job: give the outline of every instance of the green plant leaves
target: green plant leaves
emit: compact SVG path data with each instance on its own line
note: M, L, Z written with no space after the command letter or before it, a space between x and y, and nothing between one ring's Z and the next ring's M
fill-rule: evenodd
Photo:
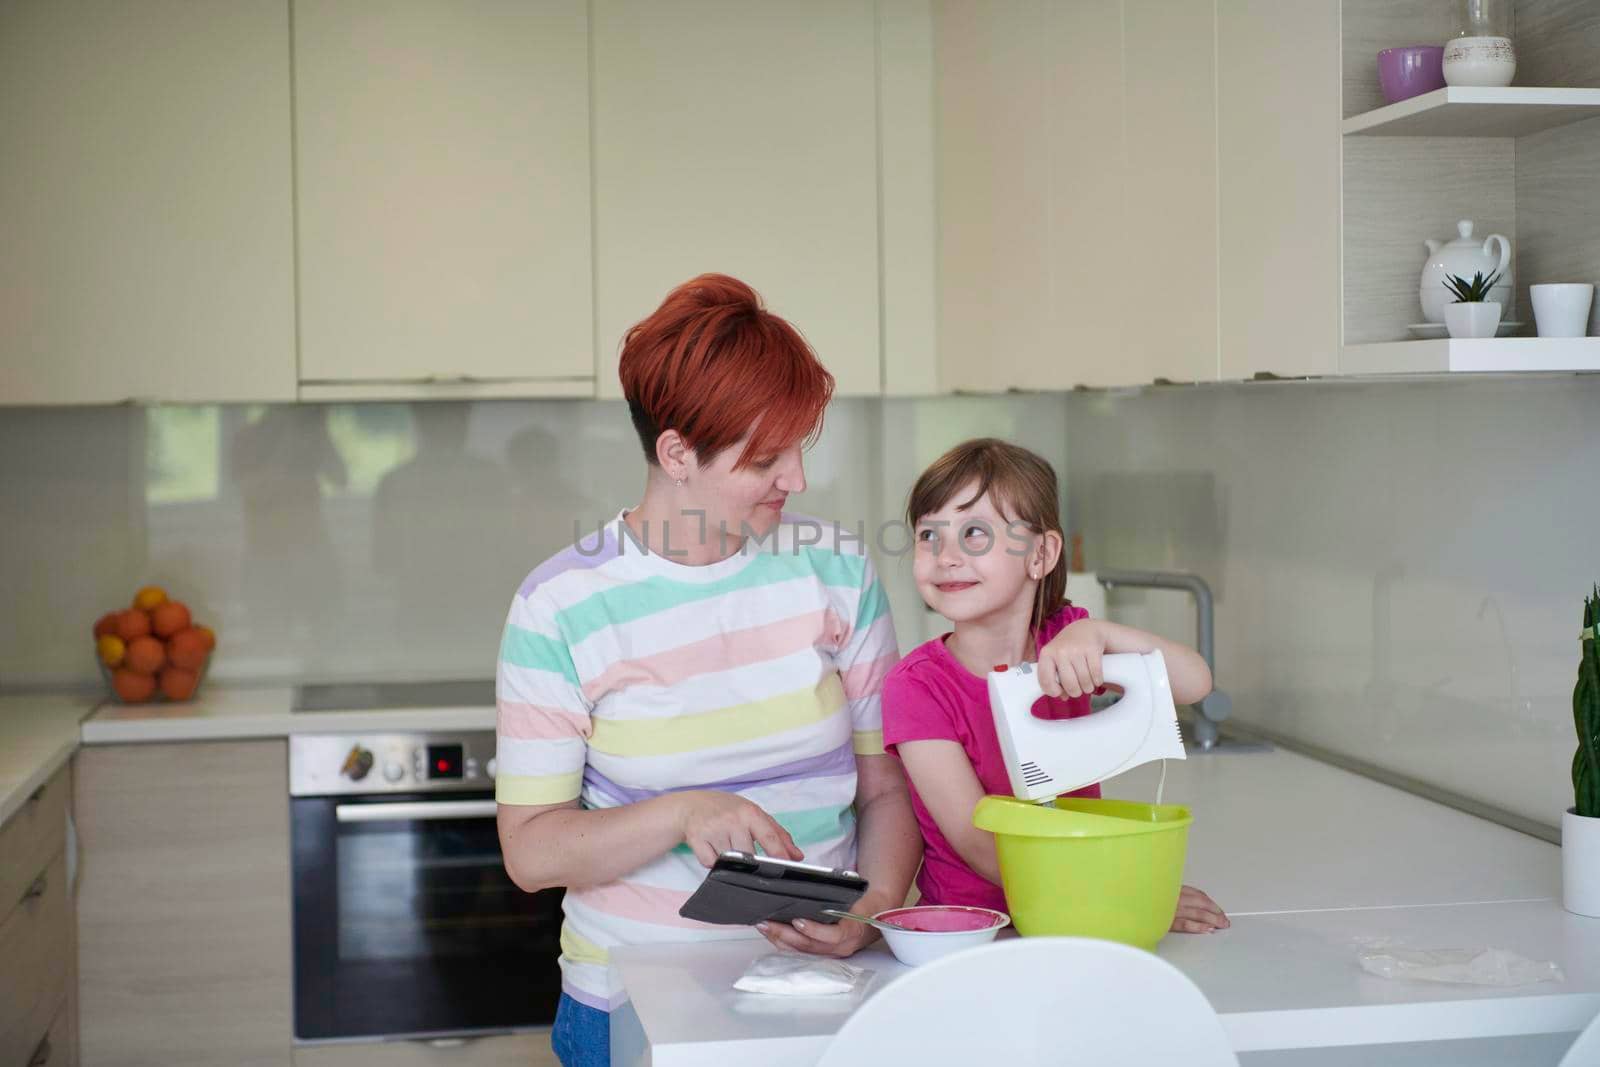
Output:
M1591 597L1585 600L1578 678L1573 695L1573 710L1578 743L1574 756L1572 772L1576 813L1583 817L1600 818L1600 631L1595 630L1600 621L1600 586L1595 586Z
M1501 278L1501 272L1495 270L1486 279L1481 272L1476 272L1470 282L1459 276L1449 275L1443 283L1456 297L1455 303L1474 303L1487 301L1491 289Z

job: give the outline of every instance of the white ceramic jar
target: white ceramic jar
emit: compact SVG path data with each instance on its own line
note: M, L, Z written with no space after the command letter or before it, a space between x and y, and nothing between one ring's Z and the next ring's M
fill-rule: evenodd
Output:
M1493 87L1509 86L1513 81L1516 69L1516 56L1511 38L1498 36L1456 37L1445 43L1443 57L1443 75L1448 86Z

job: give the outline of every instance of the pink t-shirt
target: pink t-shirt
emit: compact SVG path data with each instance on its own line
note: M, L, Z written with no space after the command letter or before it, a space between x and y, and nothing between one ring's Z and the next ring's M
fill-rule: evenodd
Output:
M917 647L889 672L882 687L882 709L885 747L894 752L898 743L920 740L952 740L961 744L986 794L1007 795L1012 794L988 698L986 679L969 672L944 645L948 634ZM917 880L923 903L976 906L1005 910L1003 890L967 866L940 830L913 784L911 800L925 843L925 858ZM1044 696L1034 709L1043 718L1072 718L1091 712L1089 697L1064 700ZM1066 626L1089 616L1085 610L1067 603L1047 619L1037 643L1041 648ZM1093 785L1070 795L1099 797L1099 785Z

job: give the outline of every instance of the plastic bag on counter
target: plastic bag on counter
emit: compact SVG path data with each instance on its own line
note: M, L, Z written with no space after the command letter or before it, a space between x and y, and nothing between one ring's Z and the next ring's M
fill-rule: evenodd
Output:
M1358 955L1360 966L1369 973L1391 979L1502 987L1522 986L1547 981L1565 981L1565 974L1556 962L1532 960L1508 949L1488 947L1422 950L1386 946L1365 948Z
M853 992L870 978L872 971L840 961L785 953L772 953L755 959L734 985L734 989L746 992L799 997L834 996Z

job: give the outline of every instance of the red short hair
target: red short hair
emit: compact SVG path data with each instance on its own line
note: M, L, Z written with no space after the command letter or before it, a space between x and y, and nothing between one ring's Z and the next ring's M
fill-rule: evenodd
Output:
M835 382L798 331L782 318L765 309L758 294L746 284L725 274L706 273L675 288L654 313L631 328L623 341L619 369L622 388L648 462L656 464L655 442L664 430L676 429L704 464L748 432L752 434L735 468L816 437Z

